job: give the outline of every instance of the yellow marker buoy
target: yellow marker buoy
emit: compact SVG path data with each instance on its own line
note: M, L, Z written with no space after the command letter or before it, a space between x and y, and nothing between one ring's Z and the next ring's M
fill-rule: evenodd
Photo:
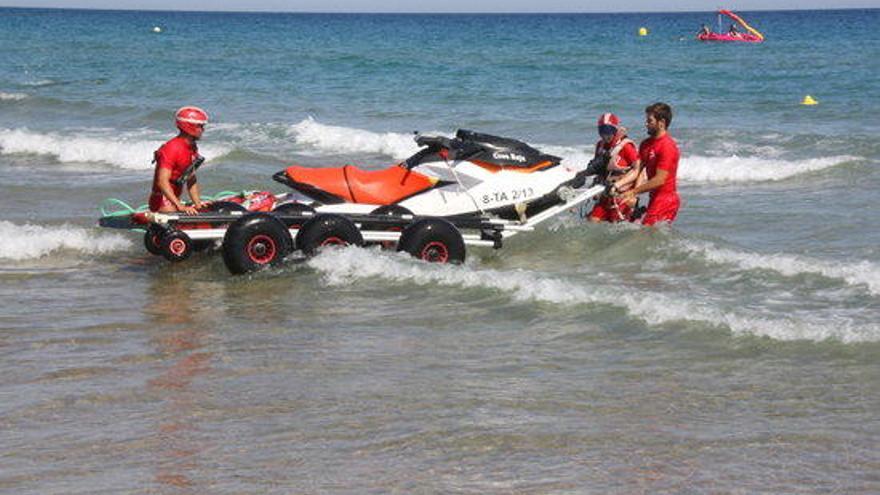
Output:
M811 95L806 95L803 99L801 103L803 105L817 105L818 101L814 99Z
M152 29L153 32L156 33L160 33L162 32L162 28L158 26L154 26Z
M642 28L639 28L638 33L639 36L647 36L648 34L648 29L644 27L640 27Z

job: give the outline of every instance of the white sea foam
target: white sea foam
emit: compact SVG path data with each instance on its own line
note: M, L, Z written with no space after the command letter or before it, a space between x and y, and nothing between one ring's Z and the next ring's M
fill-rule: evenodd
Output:
M817 274L830 278L841 279L851 285L865 286L872 295L880 295L880 266L867 261L853 262L845 262L821 260L802 256L783 254L761 254L740 251L718 247L711 243L698 241L680 241L679 246L685 251L701 255L711 262L732 264L746 270L771 270L786 276L795 276L803 274Z
M290 127L290 131L299 145L322 152L358 154L383 154L396 159L407 158L419 150L411 133L377 133L360 129L322 124L310 117ZM586 164L593 156L592 146L575 147L552 145L536 145L541 151L559 156L567 160ZM430 135L446 135L436 131L424 132Z
M563 159L563 163L577 165L586 166L594 156L594 149L592 145L586 145L577 147L553 145L544 145L538 144L533 146L545 153L557 156Z
M836 166L855 158L848 156L821 157L801 160L783 160L776 151L768 154L754 157L723 156L715 157L696 155L682 157L678 172L679 179L684 182L701 183L746 183L784 180L799 175ZM410 134L396 133L377 133L359 129L321 124L311 117L291 126L291 133L298 144L314 151L323 152L355 154L383 154L396 159L406 158L418 150ZM593 156L592 144L577 146L547 145L536 143L535 147L547 153L559 156L567 163L586 164Z
M0 101L20 101L29 98L29 94L19 93L10 93L0 92Z
M503 290L519 300L546 302L565 305L586 304L605 304L624 308L629 314L652 325L678 321L690 321L701 322L714 327L726 327L736 334L764 336L779 340L802 340L821 341L834 338L844 342L880 341L880 328L860 326L850 321L835 321L824 324L793 319L769 319L757 316L735 314L698 300L645 292L623 287L588 285L522 270L508 272L480 269L468 266L433 265L414 261L402 255L390 255L361 249L351 248L330 251L310 260L309 265L323 272L328 283L335 285L347 285L354 280L372 278L412 282L425 285L442 285Z
M786 161L770 153L766 155L743 158L735 156L714 157L695 155L681 157L677 175L680 182L693 183L713 183L717 184L780 181L799 175L833 167L854 159L850 156L838 156ZM536 145L537 149L562 157L567 161L578 163L587 163L594 155L591 147L548 146Z
M711 157L695 155L683 157L678 170L678 178L685 182L708 183L732 183L778 181L787 179L799 175L833 167L854 159L853 157L845 156L824 157L793 161L787 161L777 158L749 157L740 158L736 156L724 157Z
M322 152L361 154L365 153L386 155L396 159L403 159L417 152L419 148L415 143L411 134L395 133L390 132L382 133L376 133L364 130L321 124L310 117L290 127L290 131L298 144Z
M33 154L50 155L65 163L85 163L98 162L135 170L145 170L152 169L153 152L162 144L162 140L149 138L141 134L122 134L109 130L90 130L74 134L42 133L31 131L27 129L0 129L0 154ZM209 159L225 154L230 150L227 146L210 144L205 146L200 146L200 152Z
M33 87L44 87L59 84L57 81L50 79L41 79L43 80L30 81L23 83L23 85Z
M94 230L67 225L49 227L28 224L19 225L6 221L0 221L0 259L9 259L17 261L37 259L60 250L73 250L91 254L104 254L126 249L131 246L131 242L121 235L108 233L98 234Z

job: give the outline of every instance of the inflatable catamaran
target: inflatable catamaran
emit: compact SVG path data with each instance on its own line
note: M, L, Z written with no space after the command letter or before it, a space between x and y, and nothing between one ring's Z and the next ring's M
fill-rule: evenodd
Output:
M719 32L702 32L697 35L697 39L701 41L732 42L760 43L764 41L764 35L745 22L741 17L731 11L722 9L718 13L718 18ZM744 29L747 32L725 33L721 32L722 15L728 17Z

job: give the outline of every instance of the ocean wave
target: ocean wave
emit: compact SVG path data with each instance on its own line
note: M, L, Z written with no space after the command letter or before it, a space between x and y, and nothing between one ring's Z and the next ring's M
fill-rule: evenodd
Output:
M290 132L298 144L316 151L338 154L376 154L385 155L395 159L404 159L415 153L420 149L416 144L411 133L396 133L392 132L378 133L360 129L322 124L310 117L290 127ZM534 145L545 152L556 155L568 160L586 163L592 158L592 145L577 147L550 145ZM424 133L430 135L451 135L441 132L432 131Z
M863 286L873 295L880 295L880 266L867 261L853 262L826 261L807 257L785 254L762 254L739 251L720 247L708 242L696 241L679 241L678 245L682 250L702 256L710 262L731 264L745 270L770 270L786 276L795 276L805 274L815 274L834 279L840 279L851 285L858 286Z
M534 147L546 153L562 158L564 163L579 164L585 165L593 159L594 155L594 148L593 144L581 146L570 146L546 145L536 144Z
M522 270L508 272L464 266L438 265L416 262L399 253L394 255L355 248L328 251L310 260L309 265L322 272L327 282L332 285L348 285L354 280L370 278L412 282L422 285L443 285L501 290L510 293L517 299L567 305L586 304L601 304L622 307L632 316L652 325L681 321L700 322L716 328L728 328L733 334L761 336L783 341L806 340L817 342L833 339L848 343L880 340L880 327L859 325L849 320L828 322L820 325L814 317L807 321L793 318L775 319L739 314L712 306L705 302L616 286L581 285L576 282Z
M20 101L26 99L30 97L30 95L22 93L10 93L0 92L0 101Z
M780 181L799 175L834 167L855 159L850 156L833 156L791 161L787 161L775 158L749 157L740 158L736 156L724 157L690 156L682 158L678 171L678 176L682 181L698 183L734 183Z
M682 157L677 176L682 182L701 183L746 183L784 180L796 176L841 165L857 158L849 156L836 156L787 161L768 151L767 155L750 157L726 156L708 156L694 155ZM410 134L396 133L377 133L359 129L321 124L311 117L291 126L291 133L299 145L316 151L349 154L381 154L397 159L404 159L419 150ZM534 147L562 158L566 163L587 164L593 155L592 143L579 146L551 145L535 143Z
M403 159L417 152L419 148L414 142L412 134L395 133L391 132L379 133L358 129L322 124L310 117L290 127L290 132L296 141L298 145L322 152L361 154L380 154L389 156L396 159Z
M22 83L21 82L21 86L38 88L39 87L46 87L58 85L63 84L62 82L50 79L40 79L42 80L29 81Z
M138 170L148 170L153 168L152 160L154 151L163 144L162 140L145 138L144 134L116 133L111 130L95 130L85 131L78 134L41 133L24 129L0 129L0 154L31 154L50 155L64 163L103 163L127 169ZM224 155L230 150L227 146L210 144L205 146L200 146L200 152L209 159Z
M128 249L132 245L129 240L118 234L96 234L94 230L67 225L49 227L28 224L19 225L6 221L0 221L0 259L8 259L18 261L36 259L61 250L73 250L91 254L104 254Z

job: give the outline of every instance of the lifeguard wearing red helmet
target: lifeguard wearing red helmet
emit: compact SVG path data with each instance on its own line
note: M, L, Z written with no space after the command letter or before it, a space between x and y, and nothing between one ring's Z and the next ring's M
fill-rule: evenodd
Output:
M189 135L196 139L201 138L204 128L207 123L209 118L207 112L195 106L184 106L175 112L175 118L177 127L180 131Z
M155 170L153 184L149 200L150 211L167 213L174 212L182 212L186 214L193 214L207 205L201 201L199 188L195 172L199 165L203 160L198 151L197 141L201 138L205 125L208 121L208 114L200 108L193 106L184 106L175 112L175 122L180 133L161 146L154 154ZM193 204L184 204L182 197L183 192L188 192Z
M596 144L594 157L589 167L594 167L600 177L600 181L609 185L609 192L599 197L598 201L587 217L592 222L607 222L630 221L634 212L635 200L623 201L617 195L632 188L642 180L643 176L635 143L627 137L625 128L620 125L620 120L614 113L604 113L597 119L597 128L600 139Z

